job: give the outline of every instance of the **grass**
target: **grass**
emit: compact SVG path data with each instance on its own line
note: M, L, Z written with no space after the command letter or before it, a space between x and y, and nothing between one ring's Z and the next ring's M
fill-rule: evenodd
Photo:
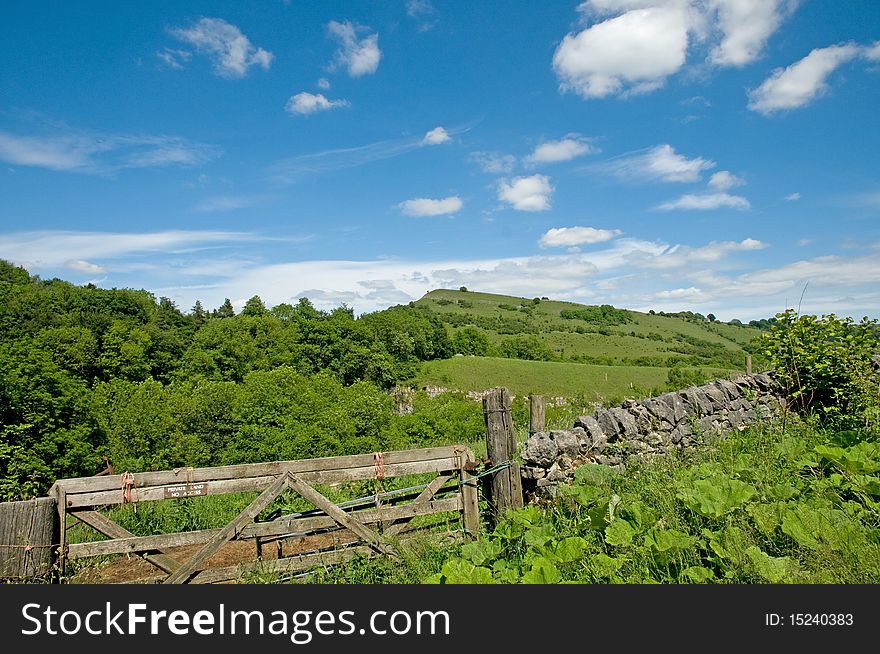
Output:
M429 309L445 321L451 334L465 326L475 326L481 330L492 345L497 346L513 334L535 334L557 360L581 360L585 362L615 365L664 365L670 359L698 365L722 365L728 368L742 367L746 352L743 348L760 332L756 328L704 321L692 321L679 317L654 315L631 311L622 312L629 320L621 324L609 324L581 319L566 319L561 316L562 311L584 309L585 305L562 301L540 300L537 304L531 299L494 294L435 289L415 303Z
M637 366L606 366L565 362L535 361L501 358L468 356L425 362L415 382L420 386L430 385L464 391L480 391L502 385L518 397L540 392L548 398L583 398L589 401L607 402L628 397L644 397L664 390L668 379L668 368ZM727 376L729 371L718 368L704 368L705 376Z
M385 561L356 561L309 579L321 583L411 583L417 580L446 583L763 583L880 583L880 505L877 501L880 470L880 446L874 433L828 432L789 417L787 426L769 421L716 442L712 447L630 465L623 475L599 466L585 466L558 500L531 505L513 513L478 542L440 550L428 546L412 549L398 566Z

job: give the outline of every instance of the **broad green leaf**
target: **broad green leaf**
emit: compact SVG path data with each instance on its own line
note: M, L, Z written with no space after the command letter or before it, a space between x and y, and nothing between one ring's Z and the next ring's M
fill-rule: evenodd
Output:
M792 575L796 572L797 568L796 562L788 557L774 557L767 554L756 546L751 546L745 551L754 566L755 570L762 578L771 583L782 583L786 581L791 581Z
M555 584L561 582L561 575L555 565L547 559L538 559L533 563L532 568L521 577L520 583L527 584Z
M553 540L555 532L552 526L545 524L546 525L533 526L526 531L524 535L524 539L525 543L531 546L541 548L549 542Z
M605 541L609 544L615 546L627 546L631 545L636 532L630 523L622 518L618 518L609 524L605 530Z
M754 503L747 505L746 510L761 533L771 538L781 523L785 510L785 504L782 502L767 504L760 504Z
M636 500L627 504L625 508L620 511L621 515L627 518L631 525L635 528L638 533L646 530L655 524L657 520L657 516L653 509L640 501Z
M715 579L715 575L710 569L700 566L692 566L683 570L679 576L679 583L693 583L698 584L705 583L711 580Z
M697 542L696 538L680 531L672 529L661 529L653 528L646 533L645 540L645 545L654 549L659 553L664 554L671 554L688 549Z
M487 568L475 566L469 562L459 559L451 559L444 564L439 574L439 580L435 583L454 584L491 584L495 583L491 570ZM432 579L437 577L438 575L434 575Z
M552 559L558 563L571 563L581 558L588 547L587 543L582 537L568 537L558 542L552 549Z
M720 474L710 479L697 480L689 487L682 488L677 497L683 501L688 507L703 516L717 519L738 508L754 496L757 492L754 486Z
M619 571L623 564L623 559L611 557L603 553L600 553L590 558L590 568L597 577L602 578L611 578Z
M479 566L495 559L501 554L502 548L500 541L489 538L483 538L482 540L476 541L462 545L461 552L462 557Z

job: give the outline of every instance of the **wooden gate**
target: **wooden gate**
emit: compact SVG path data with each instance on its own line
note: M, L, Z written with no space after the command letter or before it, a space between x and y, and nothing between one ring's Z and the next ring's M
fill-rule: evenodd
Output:
M60 529L59 563L62 571L67 560L124 553L139 555L163 573L150 580L165 583L211 583L236 579L251 570L274 573L296 573L315 566L343 562L356 554L398 556L393 540L401 534L415 516L459 512L464 533L476 537L480 524L473 452L461 445L370 454L204 468L186 468L164 471L57 480L48 493L55 498L60 526L72 516L106 536L108 540L66 544L66 529ZM103 508L130 502L140 502L257 491L261 494L223 528L136 537L99 511ZM204 564L226 544L234 540L256 540L258 553L261 541L309 534L332 527L353 533L358 544L339 549L210 569ZM383 505L378 498L373 507L335 505L314 486L421 474L436 473L434 480L411 489L410 495L398 495ZM256 522L257 516L288 488L317 508L313 511ZM185 560L179 560L171 548L196 545L202 546Z

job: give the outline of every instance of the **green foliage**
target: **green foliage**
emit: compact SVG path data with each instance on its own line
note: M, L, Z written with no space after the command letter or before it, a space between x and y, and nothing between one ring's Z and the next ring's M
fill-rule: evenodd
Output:
M804 415L815 415L823 422L840 428L871 425L876 429L880 426L880 403L871 360L880 348L880 331L876 320L863 319L857 324L850 318L839 319L833 313L820 318L810 315L797 315L794 309L778 314L770 330L761 334L758 340L761 352L770 363L792 406Z
M578 309L568 309L560 311L560 315L563 319L570 320L582 320L596 325L607 326L613 326L620 325L632 322L632 318L627 311L617 309L609 305L603 305L599 306L590 306Z
M700 479L681 489L678 496L688 508L708 518L718 519L740 507L754 496L757 492L754 486L723 475L718 475L710 479Z

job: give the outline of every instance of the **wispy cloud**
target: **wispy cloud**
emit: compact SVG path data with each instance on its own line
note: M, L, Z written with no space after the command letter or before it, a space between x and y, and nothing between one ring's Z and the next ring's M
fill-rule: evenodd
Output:
M0 160L15 165L39 167L59 171L106 175L130 168L177 166L197 166L221 155L221 150L216 146L191 142L181 137L160 135L128 134L113 134L65 128L51 134L23 135L0 131Z
M337 170L361 166L377 161L400 156L427 146L424 137L391 139L354 147L330 149L286 158L270 166L268 170L275 182L284 185L292 184L308 177ZM471 126L463 126L443 131L450 137L469 130Z
M208 213L225 212L237 210L254 206L263 201L263 197L252 196L222 195L206 198L195 205L192 210L197 213Z
M207 55L212 61L215 73L223 78L243 78L252 66L258 66L268 71L274 57L271 52L254 46L238 27L222 19L205 17L189 28L173 28L168 30L170 35L193 46L198 53ZM174 60L178 68L182 63L182 56L178 55ZM166 48L165 55L173 55L173 51ZM160 59L167 60L160 53Z
M524 164L533 165L545 163L554 163L568 161L587 154L595 153L599 151L588 139L578 134L568 134L564 138L553 141L546 141L538 145L533 152L524 159Z
M382 54L378 44L378 33L369 34L361 38L357 37L359 32L369 31L369 28L356 25L349 22L342 23L332 20L327 26L328 34L339 42L340 46L331 65L331 70L343 66L352 78L375 73L378 68Z
M682 210L714 210L724 208L743 210L750 209L750 203L745 197L732 195L722 192L720 193L694 194L686 194L673 201L660 204L656 208L663 211Z
M678 154L670 144L662 144L652 148L622 155L598 165L597 168L627 181L695 182L699 180L703 172L715 167L715 162L699 157L689 159L683 155Z
M512 155L496 152L476 151L469 154L469 160L476 164L484 172L492 174L506 174L512 172L516 165L517 159Z
M853 43L814 49L804 58L786 68L778 68L758 87L749 91L749 109L767 115L803 107L827 92L829 87L826 81L833 71L843 64L856 58L862 50L859 46Z

